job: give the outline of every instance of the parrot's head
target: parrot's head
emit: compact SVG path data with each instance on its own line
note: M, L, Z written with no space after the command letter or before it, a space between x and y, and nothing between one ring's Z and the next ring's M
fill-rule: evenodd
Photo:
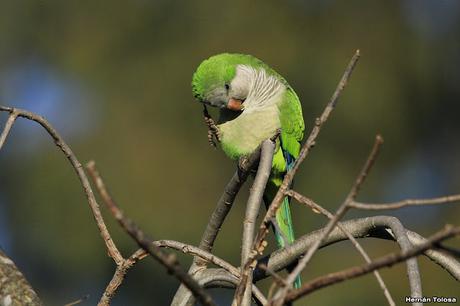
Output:
M245 107L244 103L250 91L251 82L242 75L238 75L238 67L243 66L257 67L264 65L261 61L254 57L249 55L223 53L211 57L201 63L193 75L192 86L194 96L200 102L212 106L224 109L229 109L233 111L242 111Z

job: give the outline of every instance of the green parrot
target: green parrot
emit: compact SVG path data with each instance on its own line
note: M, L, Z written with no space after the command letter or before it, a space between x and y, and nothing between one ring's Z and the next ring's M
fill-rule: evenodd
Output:
M275 135L277 131L282 130L275 149L270 177L264 195L264 201L266 206L270 205L287 172L293 165L299 154L304 131L304 123L300 101L293 89L282 76L260 60L250 55L222 53L211 57L200 64L193 76L192 87L194 96L200 102L220 109L220 116L216 126L218 139L224 152L233 160L253 153L263 141ZM274 227L277 243L281 248L295 240L290 210L290 198L286 197L275 215L278 226ZM300 278L295 283L296 287L300 286Z

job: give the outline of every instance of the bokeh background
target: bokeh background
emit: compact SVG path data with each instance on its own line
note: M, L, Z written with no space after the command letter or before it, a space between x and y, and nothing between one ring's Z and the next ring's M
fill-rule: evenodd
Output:
M3 105L25 108L43 115L60 131L82 162L94 159L114 195L125 211L156 239L172 239L197 244L210 214L225 184L235 169L235 164L208 145L200 107L192 98L190 84L192 73L201 60L220 52L237 52L253 54L268 63L288 80L301 97L307 132L331 95L347 63L356 49L361 49L362 58L332 117L322 131L316 147L302 167L295 188L333 211L343 200L368 153L377 132L385 137L384 150L358 199L365 201L393 201L408 197L431 197L460 192L460 68L460 2L443 0L367 1L201 1L0 1L0 100ZM62 154L37 124L21 119L16 123L0 157L0 246L13 257L47 305L62 305L88 294L87 306L96 303L114 271L114 264L108 257L75 174ZM179 283L153 260L147 259L133 268L113 301L114 305L168 305ZM371 275L315 292L298 305L385 304L384 296ZM405 209L380 213L397 216L410 229L427 236L447 222L457 224L460 209L457 203L442 206ZM309 278L363 262L349 243L340 243L318 252L303 278ZM224 225L215 248L216 253L238 265L242 223L247 186ZM440 268L421 257L423 287L426 295L458 296L458 283ZM404 264L381 272L398 304L409 293ZM324 226L325 220L299 205L293 205L294 222L299 235ZM107 215L108 224L116 242L126 256L137 248ZM397 249L392 241L361 241L373 257ZM214 291L219 304L226 305L233 293L224 290ZM346 218L371 215L363 212L351 212ZM186 268L191 258L178 256ZM2 126L8 116L2 113L0 120Z

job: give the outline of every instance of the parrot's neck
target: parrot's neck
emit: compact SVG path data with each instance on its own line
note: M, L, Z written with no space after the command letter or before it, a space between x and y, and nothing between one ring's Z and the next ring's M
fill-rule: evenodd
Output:
M234 116L224 111L221 112L221 116L218 127L221 134L221 143L223 151L230 157L236 159L244 155L250 154L259 146L261 142L273 136L281 126L279 115L279 106L282 102L286 91L286 86L276 77L269 74L262 68L255 68L239 65L232 86L246 86L248 94L244 104L244 110L239 113L233 112Z
M247 97L244 103L244 112L251 112L260 110L267 107L272 107L278 103L280 95L286 89L284 84L276 77L267 73L267 71L263 68L256 68L244 65L238 65L236 75L232 85L241 86L249 86L249 89Z

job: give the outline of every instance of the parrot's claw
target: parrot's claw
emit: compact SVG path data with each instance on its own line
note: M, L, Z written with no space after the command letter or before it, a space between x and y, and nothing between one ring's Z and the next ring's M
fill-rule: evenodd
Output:
M203 113L206 126L208 127L208 140L209 144L215 148L217 146L216 141L219 142L221 141L221 135L219 130L217 126L212 118L208 112L206 106L204 105Z

